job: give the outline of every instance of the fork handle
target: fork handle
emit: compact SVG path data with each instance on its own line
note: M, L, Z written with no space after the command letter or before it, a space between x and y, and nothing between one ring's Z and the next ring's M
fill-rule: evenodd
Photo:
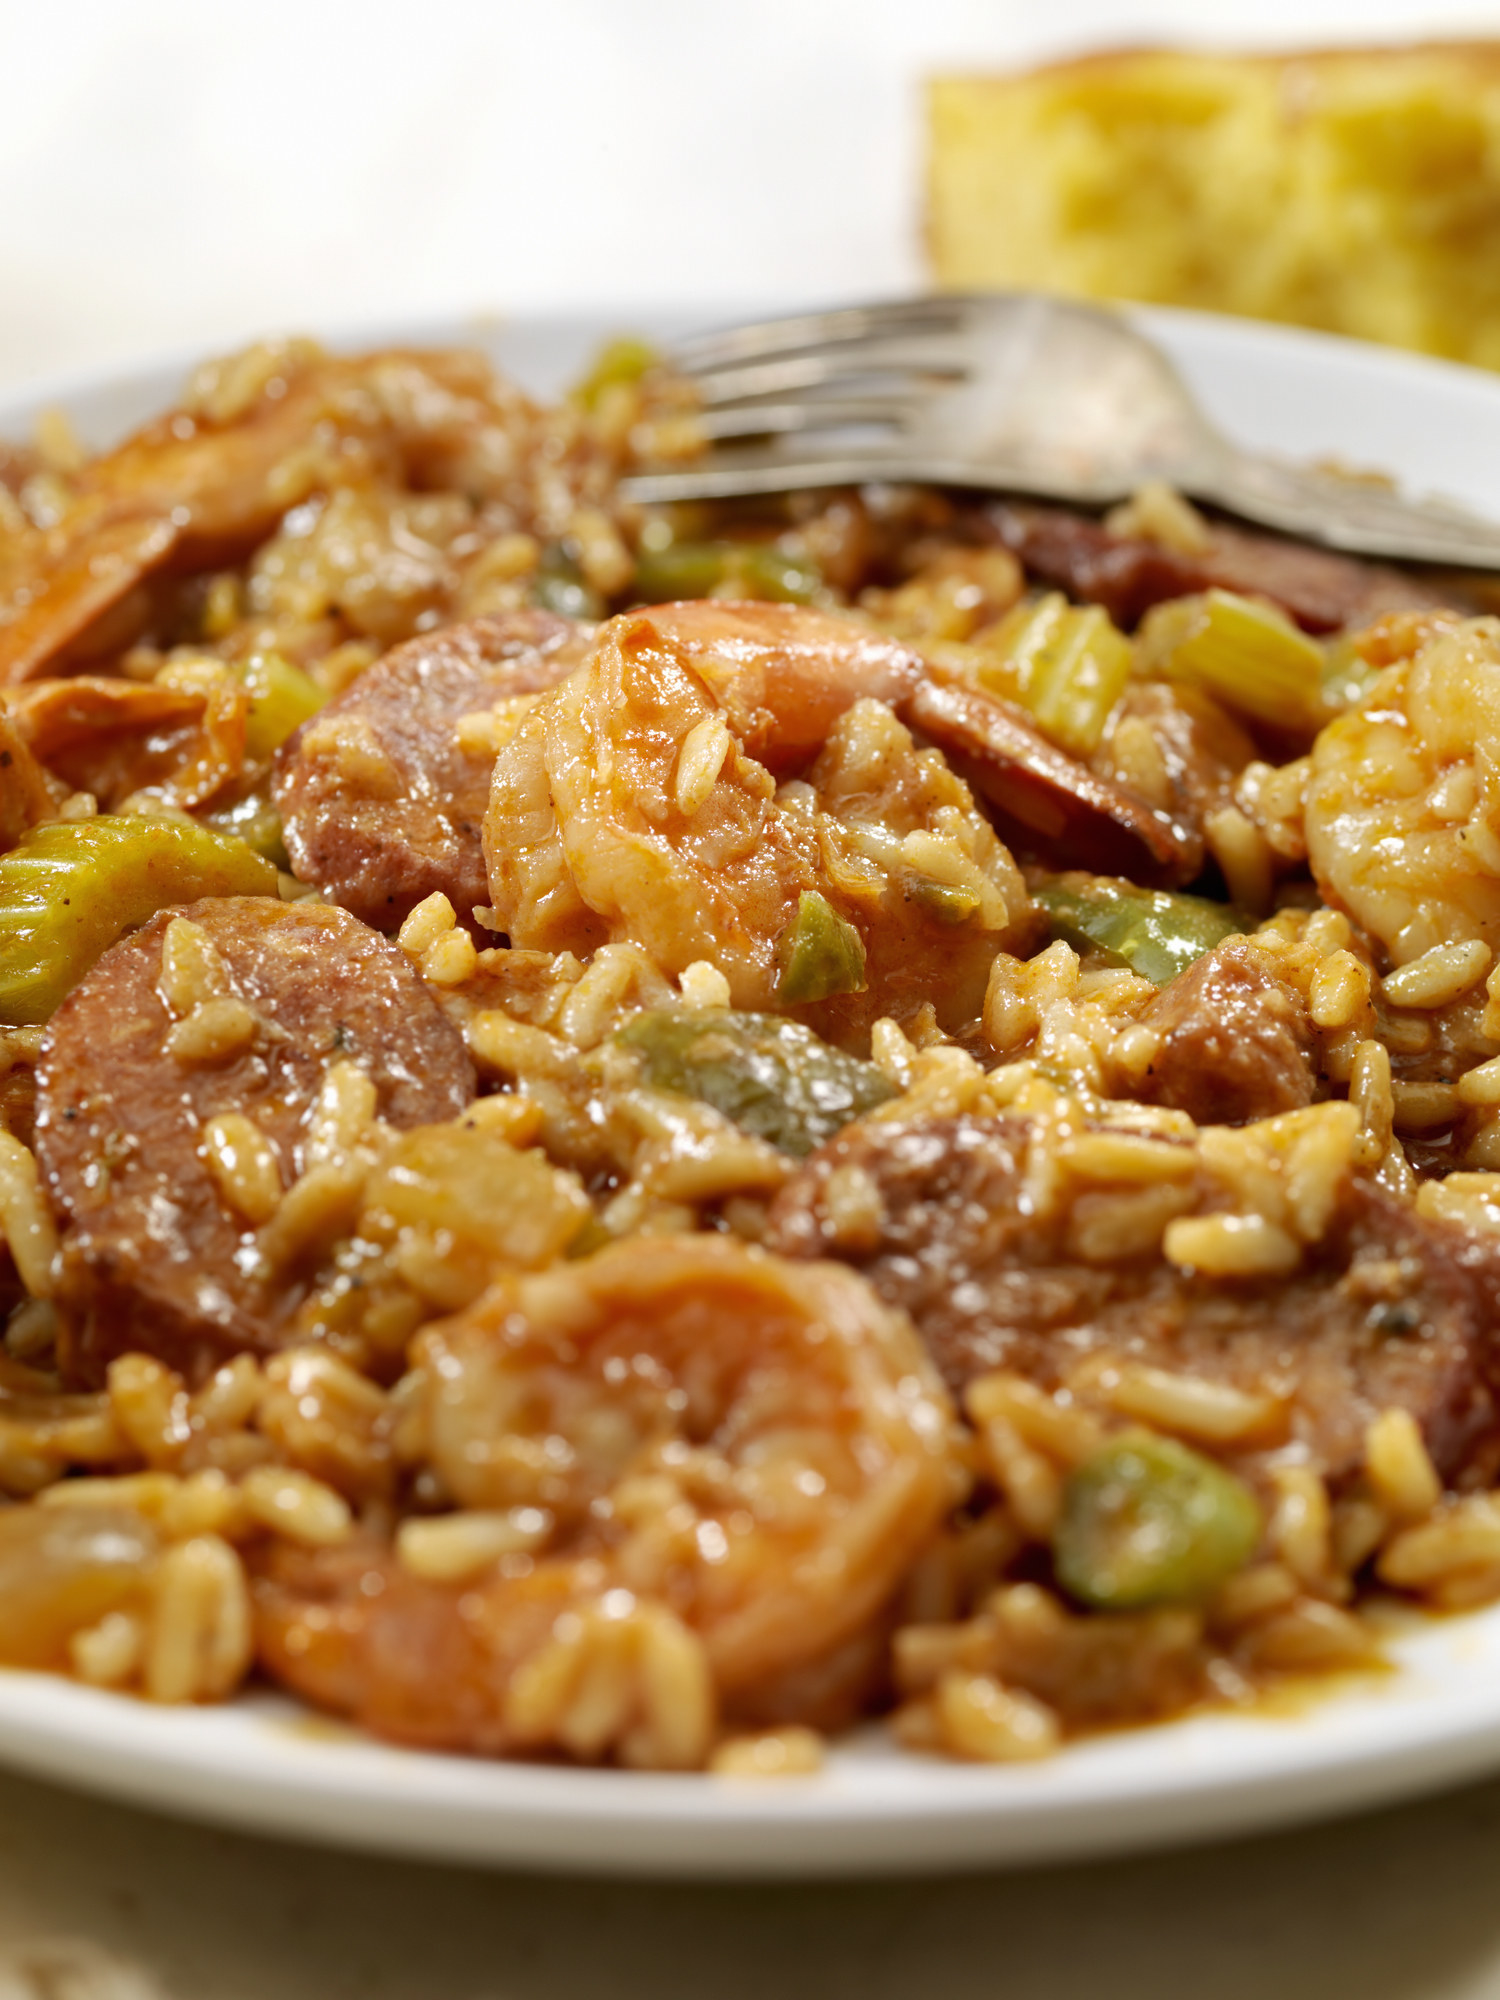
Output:
M1227 449L1205 450L1188 461L1138 467L1132 486L1149 474L1256 524L1352 554L1500 570L1500 530L1458 507L1432 500L1412 505L1384 488ZM1020 493L1078 505L1104 506L1129 497L1130 488L1107 476L1094 487L1073 468L1054 478L1030 460L979 468L971 461L946 462L905 452L888 456L874 448L837 456L783 447L740 453L731 464L629 476L621 483L624 496L638 505L728 497L879 480L921 481Z
M1290 465L1268 458L1230 451L1209 482L1183 482L1186 489L1258 524L1351 553L1492 569L1500 568L1500 530L1457 506L1435 499L1412 505L1382 485Z

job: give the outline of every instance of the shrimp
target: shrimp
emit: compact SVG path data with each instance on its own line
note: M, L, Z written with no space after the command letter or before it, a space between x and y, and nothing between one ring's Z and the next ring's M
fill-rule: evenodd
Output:
M72 649L87 648L91 632L111 618L111 635L124 644L141 628L148 606L132 621L127 614L140 588L171 562L184 567L202 566L219 554L244 552L271 529L283 513L313 490L318 462L306 444L318 421L327 390L314 374L281 381L281 396L262 396L240 421L221 426L178 412L155 423L79 475L71 505L62 520L43 534L24 582L12 586L8 618L0 626L0 684L29 680Z
M37 680L0 693L0 715L8 719L34 756L75 790L90 793L105 810L185 809L200 805L243 769L249 696L243 684L217 661L173 662L155 683L85 675Z
M796 1001L785 989L782 954L810 891L856 932L864 970L808 1016L830 1039L856 1039L878 1015L910 1016L932 994L944 1026L957 1027L977 1013L993 954L1031 935L1031 907L1016 864L939 754L921 751L892 711L920 686L924 668L912 652L853 619L790 606L702 601L625 614L607 623L588 662L532 708L497 760L483 837L495 921L516 946L586 953L605 941L638 942L671 974L706 958L726 974L735 1006L762 1011Z
M906 1319L883 1307L861 1277L833 1264L793 1265L723 1237L638 1238L534 1277L503 1279L464 1315L427 1329L415 1345L422 1390L413 1408L429 1462L460 1511L445 1518L449 1546L490 1533L490 1560L442 1570L443 1533L428 1521L393 1553L375 1544L308 1557L284 1550L269 1562L259 1590L261 1659L297 1691L399 1739L500 1753L543 1748L650 1763L701 1763L716 1714L763 1701L767 1685L809 1674L869 1629L960 1493L950 1403Z
M1500 620L1482 618L1436 630L1407 658L1386 669L1361 704L1324 727L1312 748L1303 787L1303 819L1310 865L1321 893L1379 941L1393 964L1406 964L1437 944L1475 941L1500 948Z
M74 475L62 518L28 537L20 561L6 564L0 603L0 685L30 679L67 655L95 657L129 644L150 618L147 584L164 571L189 572L245 556L293 507L330 487L395 480L417 490L454 487L487 506L494 523L559 532L582 493L601 489L609 470L578 443L570 460L552 466L545 492L535 476L525 432L539 414L521 393L497 381L482 355L386 352L353 359L327 357L309 342L266 343L197 371L184 406L154 422Z
M0 705L0 851L11 849L29 828L54 817L58 805L41 764L5 710Z

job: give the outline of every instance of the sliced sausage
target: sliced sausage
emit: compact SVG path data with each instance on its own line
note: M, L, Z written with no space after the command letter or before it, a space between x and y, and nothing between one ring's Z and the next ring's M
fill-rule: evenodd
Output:
M941 749L947 762L981 798L1002 837L1017 855L1049 865L1118 874L1147 885L1179 885L1194 879L1203 865L1202 835L1148 804L1129 788L1075 760L1044 737L1018 707L972 688L935 679L922 682L898 709L903 719Z
M510 697L538 692L567 677L587 654L593 629L540 611L519 611L416 638L387 654L291 738L279 755L274 790L294 873L325 890L362 920L386 931L396 928L415 905L434 891L446 892L463 921L490 900L479 834L488 800L493 753L464 749L457 734L460 720Z
M1152 681L1132 681L1121 700L1115 722L1142 722L1151 733L1168 783L1169 797L1163 802L1175 823L1202 844L1209 820L1220 811L1236 804L1235 787L1242 771L1258 753L1251 736L1211 697L1195 688Z
M1226 523L1212 523L1209 544L1201 553L1184 554L1143 538L1116 535L1096 519L1054 506L1000 502L985 511L990 530L1032 576L1062 589L1075 599L1103 604L1117 624L1132 628L1153 604L1215 586L1271 599L1307 630L1320 633L1366 624L1388 611L1450 604L1459 609L1472 608L1450 589L1441 593L1397 568Z
M909 1312L953 1387L993 1368L1011 1369L1050 1391L1089 1358L1161 1366L1288 1398L1290 1430L1331 1477L1349 1474L1361 1461L1365 1427L1381 1409L1400 1405L1415 1414L1443 1477L1491 1475L1500 1452L1490 1331L1496 1320L1496 1251L1462 1228L1424 1220L1367 1180L1353 1183L1336 1223L1306 1267L1288 1279L1233 1283L1196 1280L1164 1262L1151 1235L1138 1255L1088 1263L1078 1254L1072 1201L1038 1216L1026 1170L1030 1129L1022 1119L961 1119L853 1126L808 1160L773 1203L766 1247L791 1257L841 1256L861 1269L885 1299ZM878 1190L881 1222L851 1246L847 1227L848 1176L830 1193L829 1178L839 1169L859 1168Z
M1136 1091L1143 1101L1184 1110L1199 1124L1240 1124L1311 1104L1316 1091L1315 1036L1302 994L1275 973L1250 940L1231 939L1198 959L1166 985L1140 1018L1160 1036L1160 1045Z
M260 1274L253 1222L228 1203L208 1164L204 1130L212 1118L231 1111L248 1117L271 1147L285 1188L305 1169L307 1133L321 1084L334 1062L354 1062L372 1079L378 1116L400 1128L455 1118L474 1094L475 1079L461 1036L394 946L341 909L249 897L209 899L160 915L105 954L52 1018L38 1072L36 1153L62 1234L61 1305L68 1371L75 1380L96 1380L112 1355L141 1349L197 1376L235 1350L272 1348L300 1294L298 1273ZM244 1002L255 1016L254 1035L218 1060L181 1060L165 1046L175 1023L161 992L163 937L175 914L199 926L225 967L223 995Z

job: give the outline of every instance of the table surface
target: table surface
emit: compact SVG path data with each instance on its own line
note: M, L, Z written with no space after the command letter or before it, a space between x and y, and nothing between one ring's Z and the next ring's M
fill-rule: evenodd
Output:
M1104 2000L1331 2000L1489 2000L1500 1991L1500 1784L1491 1783L1415 1807L1221 1847L1030 1873L858 1884L683 1886L531 1878L357 1857L198 1829L10 1777L0 1778L0 2000L636 2000L911 2000ZM65 1985L56 1969L84 1965L95 1977Z
M995 65L1098 43L1194 38L1236 45L1495 30L1495 0L1464 0L1441 11L1399 0L1051 0L755 0L425 0L419 21L398 0L222 0L76 0L66 9L0 0L6 90L0 183L26 194L0 205L0 384L278 329L447 311L684 304L725 311L741 300L878 293L919 282L919 78L941 68ZM681 1887L534 1879L349 1856L206 1831L0 1774L0 2000L674 2000L932 1995L1015 2000L1328 2000L1470 2000L1500 1995L1500 1783L1375 1816L1229 1846L1021 1875L855 1885Z

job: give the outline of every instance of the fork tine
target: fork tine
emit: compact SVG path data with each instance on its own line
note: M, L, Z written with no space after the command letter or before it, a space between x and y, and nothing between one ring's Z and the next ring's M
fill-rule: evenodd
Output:
M967 303L963 298L934 296L793 316L696 336L678 344L671 356L675 368L691 373L832 346L861 342L897 331L916 333L955 330L962 322Z
M716 440L844 429L849 427L878 425L899 429L911 416L911 398L904 395L858 399L822 399L785 403L757 403L704 411L696 420L703 435Z
M1500 528L1460 510L1359 489L1236 447L1206 416L1162 349L1118 312L1029 292L943 295L794 315L690 339L670 359L696 386L713 448L691 467L632 474L621 488L632 501L652 503L884 480L1021 492L1092 507L1122 498L1149 477L1165 477L1188 493L1283 533L1358 552L1500 570Z
M822 449L787 442L765 451L755 447L714 453L698 471L632 474L622 484L621 490L632 502L648 505L686 500L715 499L790 492L809 488L857 484L869 479L900 479L908 476L905 454L866 450L841 450L836 456Z
M904 377L907 394L918 392L924 379L963 380L969 369L959 348L934 342L924 347L908 343L859 344L824 352L802 352L780 359L755 361L690 376L706 406L713 407L763 396L779 396L835 384L846 389L861 379Z

